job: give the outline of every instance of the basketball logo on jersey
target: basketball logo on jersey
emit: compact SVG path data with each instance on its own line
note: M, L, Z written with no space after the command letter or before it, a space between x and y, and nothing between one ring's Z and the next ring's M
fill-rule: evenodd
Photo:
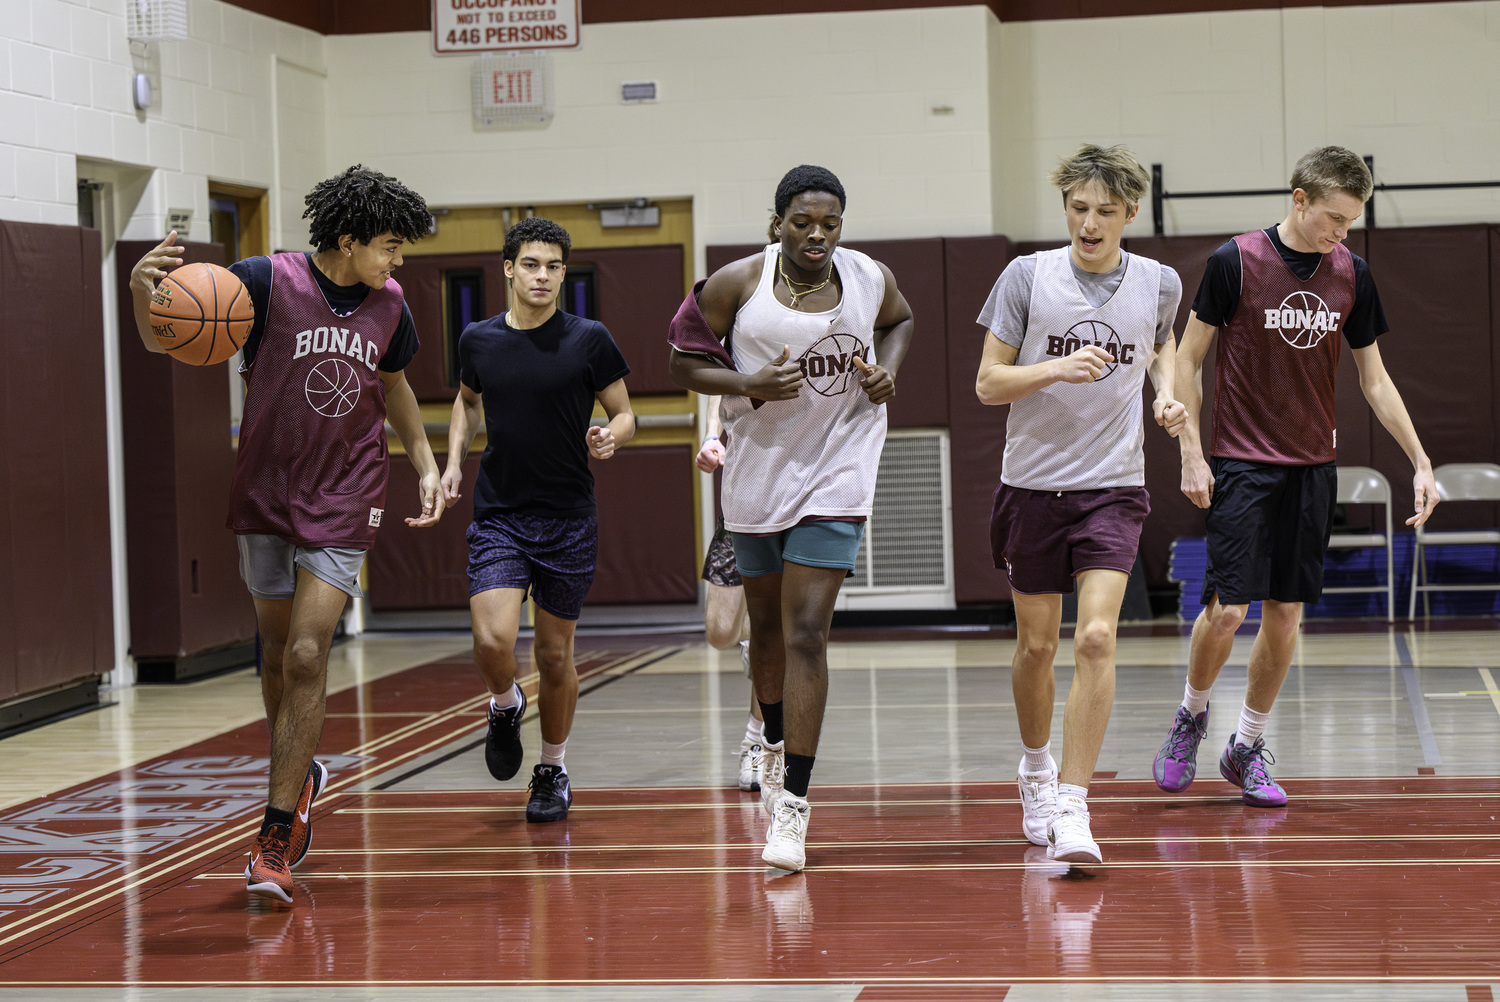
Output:
M305 382L306 397L313 410L326 417L340 418L352 411L359 398L360 386L358 376L351 364L340 358L328 358L318 362L309 373Z
M855 355L863 360L867 357L868 349L855 335L844 333L826 335L809 348L797 361L801 374L812 389L822 395L831 396L842 394L848 389L851 377L858 372L853 363Z
M1328 309L1326 303L1317 295L1311 292L1300 290L1288 295L1279 308L1265 309L1265 329L1278 331L1284 342L1295 348L1304 349L1316 347L1329 332L1337 330L1342 314Z
M1107 364L1096 382L1108 377L1122 364L1131 365L1135 360L1135 345L1123 341L1109 324L1096 320L1085 320L1073 325L1064 336L1048 335L1046 354L1053 357L1066 357L1089 345L1100 347L1115 360Z

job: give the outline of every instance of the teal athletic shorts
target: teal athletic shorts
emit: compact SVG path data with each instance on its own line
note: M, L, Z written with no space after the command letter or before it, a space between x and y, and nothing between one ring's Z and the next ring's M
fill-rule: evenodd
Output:
M732 533L736 561L741 577L757 577L782 572L784 562L789 561L806 566L853 571L865 528L865 522L833 521L829 520L804 523L772 535L756 535Z

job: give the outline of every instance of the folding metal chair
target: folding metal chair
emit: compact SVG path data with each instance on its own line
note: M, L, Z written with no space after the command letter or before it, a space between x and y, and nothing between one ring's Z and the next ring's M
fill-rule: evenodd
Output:
M1384 585L1324 587L1323 594L1385 592L1388 622L1394 622L1394 583L1392 543L1393 533L1390 483L1380 472L1372 468L1355 466L1339 466L1337 470L1337 501L1342 504L1377 504L1383 506L1385 525L1384 532L1358 533L1334 533L1329 540L1328 549L1383 548L1385 552L1386 572Z
M1424 615L1430 616L1430 600L1427 594L1432 591L1475 591L1500 590L1500 580L1493 583L1431 583L1426 567L1426 549L1435 546L1468 545L1500 545L1500 529L1428 531L1420 525L1416 530L1409 617L1414 619L1417 593L1423 594ZM1441 465L1433 472L1439 496L1444 503L1460 501L1500 501L1500 465L1488 463L1456 463Z

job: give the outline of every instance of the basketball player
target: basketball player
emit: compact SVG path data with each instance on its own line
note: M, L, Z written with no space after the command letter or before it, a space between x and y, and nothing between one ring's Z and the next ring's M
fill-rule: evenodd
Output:
M1155 781L1166 792L1184 791L1195 778L1197 747L1207 731L1209 694L1252 600L1263 600L1261 623L1250 654L1246 695L1238 723L1219 762L1222 777L1239 787L1244 804L1275 808L1288 800L1266 767L1274 761L1263 740L1269 715L1293 656L1303 603L1319 600L1336 496L1335 374L1344 341L1350 346L1367 402L1413 463L1414 514L1405 524L1422 525L1439 500L1429 462L1403 402L1382 363L1376 339L1389 329L1367 264L1341 244L1372 191L1372 178L1361 157L1332 145L1306 154L1294 166L1291 210L1280 224L1235 237L1211 255L1179 348L1176 382L1189 413L1181 443L1183 492L1206 514L1208 562L1202 593L1203 608L1193 627L1184 700L1152 767ZM1199 432L1202 364L1218 333L1211 461L1205 461Z
M803 165L788 172L777 187L772 229L775 240L762 251L721 268L683 303L669 333L673 379L695 392L736 396L723 491L725 521L733 540L750 616L750 651L755 690L764 718L764 755L760 781L762 802L772 819L762 859L788 871L803 869L809 809L807 795L827 697L826 646L833 608L844 577L853 568L871 506L886 427L885 404L895 393L895 376L912 338L913 317L888 268L859 252L839 247L846 196L839 180L825 168Z
M326 782L327 768L312 760L325 720L327 652L348 598L362 596L357 577L383 518L387 472L386 420L393 426L420 478L421 516L405 520L417 528L435 525L443 510L439 474L415 398L402 373L420 345L412 319L392 272L402 264L402 245L427 234L431 217L421 196L379 172L357 165L317 185L305 199L315 253L283 253L239 261L231 267L250 292L256 318L242 350L246 387L228 525L238 536L241 573L253 597L262 649L261 690L271 732L270 799L245 872L250 893L291 904L293 887L290 870L303 859L311 843L310 809ZM173 232L132 270L131 287L138 331L148 350L161 351L150 329L149 310L154 283L182 258Z
M542 739L541 760L532 773L526 819L535 823L565 820L573 799L564 757L579 690L574 658L574 628L594 575L597 552L596 506L589 457L605 460L634 435L635 422L624 380L630 370L605 326L558 310L571 244L568 232L551 220L531 216L509 227L504 244L504 269L510 291L510 311L467 327L459 341L461 387L453 406L443 487L450 502L459 496L463 462L482 419L488 436L475 486L475 518L468 530L470 597L476 663L491 695L485 753L487 767L496 780L511 780L523 762L520 727L528 701L516 681L515 648L522 606L529 590L534 606L533 662L539 675L538 693ZM609 419L603 427L589 425L596 399Z
M738 643L746 677L751 678L749 655L749 625L742 579L737 570L732 539L721 516L706 552L702 576L706 585L705 608L705 631L708 644L720 651ZM763 754L763 723L758 702L751 691L750 710L738 760L737 783L739 789L748 792L759 792L759 771ZM695 464L700 471L711 474L723 465L726 451L720 436L725 437L720 410L722 397L710 396L706 398L708 432L695 459Z
M1061 192L1070 246L1014 259L1002 273L977 321L988 329L975 388L983 404L1010 404L1001 482L996 492L990 528L994 560L1007 569L1019 630L1011 678L1024 752L1018 775L1025 836L1057 860L1073 863L1102 863L1102 854L1091 833L1087 792L1111 712L1115 685L1114 654L1119 613L1149 504L1144 478L1142 385L1148 374L1155 388L1153 419L1174 436L1181 430L1186 410L1173 396L1174 324L1182 282L1173 269L1120 248L1123 231L1150 185L1149 175L1128 148L1086 145L1054 167L1049 180ZM1074 591L1078 593L1074 676L1065 708L1061 769L1049 754L1055 686L1053 660L1058 646L1063 595Z

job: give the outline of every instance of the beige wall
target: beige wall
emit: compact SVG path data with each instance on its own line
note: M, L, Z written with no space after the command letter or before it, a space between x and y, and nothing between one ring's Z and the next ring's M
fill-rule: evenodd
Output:
M1041 181L1052 160L1084 141L1127 143L1148 163L1163 163L1168 191L1275 187L1286 184L1297 156L1319 145L1338 144L1375 157L1378 181L1401 183L1500 179L1500 2L1456 3L1266 10L1010 24L1000 26L997 58L998 230L1022 240L1066 236L1057 197ZM1500 219L1500 189L1377 195L1380 226L1404 226ZM1167 202L1168 234L1240 231L1280 219L1283 200L1269 198ZM1133 228L1149 233L1149 205Z

